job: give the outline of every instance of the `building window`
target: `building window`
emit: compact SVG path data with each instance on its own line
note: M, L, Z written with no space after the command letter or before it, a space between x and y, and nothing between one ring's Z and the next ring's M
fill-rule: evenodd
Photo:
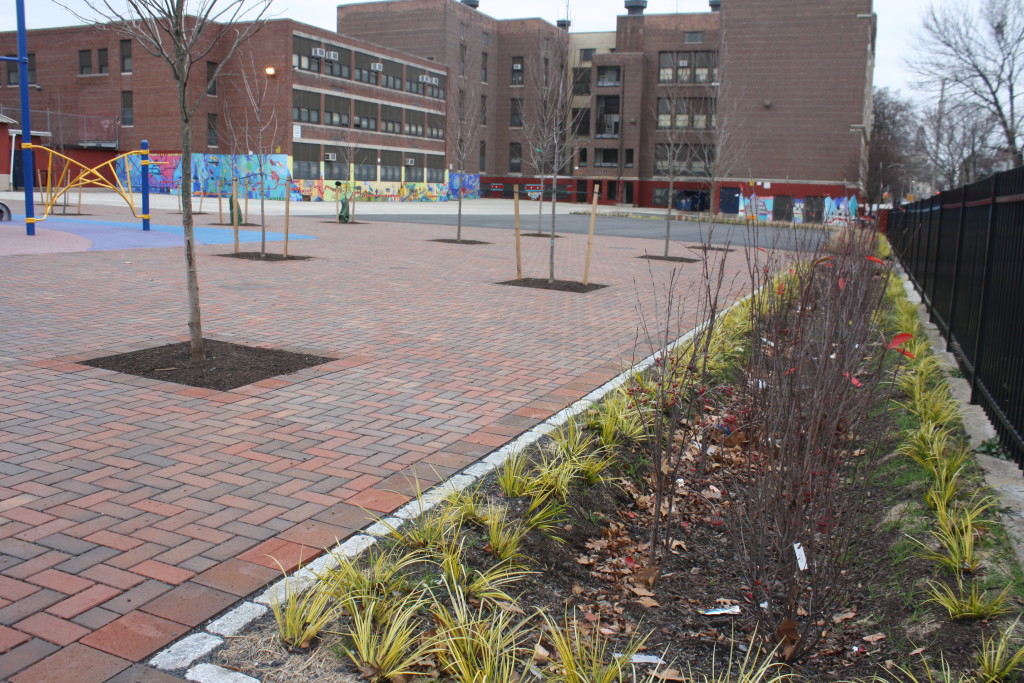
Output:
M323 101L324 112L323 117L323 121L325 125L344 127L350 126L350 99L324 94Z
M425 113L421 111L409 110L405 110L405 134L413 136L422 137L424 136Z
M460 40L465 41L468 36L468 28L466 23L460 21Z
M610 138L618 137L620 128L620 97L616 95L614 96L597 96L597 119L596 124L595 137Z
M208 87L207 88L207 94L213 96L217 96L217 84L215 76L217 71L218 65L217 63L208 61L206 65Z
M132 41L128 39L120 41L120 69L121 73L131 73L133 68L132 57Z
M323 49L320 42L315 40L293 35L293 55L292 57L293 67L301 70L310 71L318 73L321 71L321 65L322 59L319 55L327 53Z
M481 140L479 144L479 148L478 171L481 173L485 172L486 166L486 141Z
M488 53L484 52L481 55L481 81L485 83L488 81Z
M588 148L580 148L577 152L577 162L578 166L583 167L587 166L588 162Z
M410 66L406 68L406 90L411 93L425 95L425 84L421 78L426 75L425 71Z
M572 111L572 126L573 132L576 137L588 137L590 134L590 108L579 109L575 108Z
M219 139L217 125L217 114L213 113L208 113L207 118L207 143L208 147L217 147Z
M295 142L292 147L293 166L292 171L293 178L299 180L315 180L320 178L320 159L321 149L319 145L301 143Z
M573 95L583 95L590 94L591 90L591 69L588 67L574 68L573 73Z
M580 50L580 55L579 62L589 62L592 60L596 50L593 48L584 48Z
M631 169L634 165L634 149L630 148L625 150L625 159L624 166Z
M341 180L345 181L349 180L349 165L348 161L351 157L351 150L347 148L339 146L329 147L325 145L325 161L323 167L324 178L332 180ZM326 152L333 149L336 161L326 161L327 157Z
M89 75L93 73L92 62L92 55L90 50L79 50L79 75Z
M696 52L694 55L694 67L693 82L698 83L709 83L717 81L717 54L713 52Z
M595 150L595 158L594 167L614 167L618 165L618 148L613 148L611 149L599 149Z
M354 170L356 180L365 181L377 181L377 166L379 162L377 149L357 149L355 153Z
M436 114L427 114L427 134L429 138L438 139L444 139L445 125L444 116Z
M425 168L423 164L423 155L419 154L414 155L407 153L403 153L405 157L403 160L405 176L405 182L423 183Z
M378 118L378 105L375 103L356 100L354 103L354 112L353 127L366 131L376 131Z
M402 91L402 76L403 68L401 64L394 61L382 60L383 68L380 77L380 85L387 88Z
M482 42L484 46L489 46L490 44L490 35L488 32L484 31L483 33L482 31Z
M522 170L522 143L514 142L509 144L509 172L520 173Z
M121 126L134 126L133 94L132 91L121 91Z
M621 69L617 66L602 66L597 68L597 86L617 86L621 84Z
M383 132L397 134L401 134L402 130L402 109L398 107L389 105L381 105L380 112L381 124L379 129Z
M323 64L323 74L331 76L345 78L350 77L348 59L349 61L349 52L338 47L327 44L325 48L326 55Z
M696 44L703 43L704 39L704 31L689 31L684 33L684 42L688 44Z
M510 114L509 127L516 128L522 127L523 123L523 102L521 98L513 98L510 102Z
M444 155L426 155L426 181L429 183L442 183L445 181L444 172Z
M481 95L480 100L480 125L487 125L487 99L486 95Z
M398 182L402 180L402 165L404 160L400 151L389 150L381 150L380 155L380 181Z
M524 81L524 76L523 72L524 66L524 58L521 56L513 56L512 59L511 85L523 85Z
M19 85L19 63L16 61L7 61L7 85ZM35 54L31 53L28 56L27 70L28 74L28 83L32 84L36 83L36 73ZM15 57L18 55L6 55Z
M293 93L293 121L304 123L320 124L320 93L296 90Z
M376 57L363 53L357 52L355 55L355 67L354 76L355 80L375 85L378 85L378 74L383 71L383 63L378 61Z
M97 73L102 74L106 74L109 72L108 63L108 49L102 48L97 50Z
M467 51L467 47L465 44L461 44L460 47L459 65L460 71L460 76L465 76L466 74Z

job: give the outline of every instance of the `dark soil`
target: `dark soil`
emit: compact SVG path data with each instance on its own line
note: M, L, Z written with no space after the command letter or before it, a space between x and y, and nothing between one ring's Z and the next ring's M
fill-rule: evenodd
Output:
M337 225L361 225L368 224L368 222L357 221L341 222L334 220L320 221L324 224Z
M521 231L520 234L523 237L548 238L552 237L550 234L546 233L529 232ZM553 236L557 239L562 237L562 235L557 234Z
M291 255L285 256L281 254L268 252L262 256L260 252L240 252L238 253L217 254L217 256L257 261L276 261L310 260L314 257L306 256L299 256Z
M256 348L222 341L205 339L206 360L193 362L188 341L83 361L82 364L132 375L214 390L226 391L266 379L330 362L335 359L274 349Z
M450 239L433 239L427 241L436 242L453 244L468 245L486 245L491 244L490 242L474 240L470 240L462 239L464 240Z
M691 251L699 253L705 250L709 251L726 252L732 252L736 250L728 247L705 245L690 248Z
M547 278L525 278L517 280L512 280L496 283L500 285L505 285L577 293L586 293L607 287L607 285L591 283L584 285L580 282L575 281L555 280L552 285Z
M693 263L700 262L701 259L690 258L686 257L672 256L648 255L638 256L637 258L649 260L654 260L685 263Z
M244 223L239 223L237 227L241 228L250 227L259 227L260 224L253 223L249 222L242 222ZM211 225L216 226L234 227L234 224L230 222L225 223L220 222L216 223L211 223ZM193 214L196 215L201 215L199 214Z

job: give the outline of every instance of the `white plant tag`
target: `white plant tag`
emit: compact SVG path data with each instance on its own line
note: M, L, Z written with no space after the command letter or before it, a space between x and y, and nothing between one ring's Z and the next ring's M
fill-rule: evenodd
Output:
M801 571L806 571L808 566L805 552L801 543L797 542L793 546L796 557L798 568Z

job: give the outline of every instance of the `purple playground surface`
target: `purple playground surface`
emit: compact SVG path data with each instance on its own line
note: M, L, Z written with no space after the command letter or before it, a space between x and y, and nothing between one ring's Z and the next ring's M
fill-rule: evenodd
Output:
M143 231L139 222L119 222L60 217L51 217L42 222L36 224L36 235L30 238L24 234L24 216L15 216L11 223L0 223L0 255L81 251L96 251L172 247L183 245L183 226L151 223L151 231ZM234 241L232 228L194 227L195 243L205 245L228 244ZM239 242L259 242L260 232L256 230L239 230ZM280 241L284 239L283 233L267 231L266 241ZM289 234L289 240L317 239L311 235Z

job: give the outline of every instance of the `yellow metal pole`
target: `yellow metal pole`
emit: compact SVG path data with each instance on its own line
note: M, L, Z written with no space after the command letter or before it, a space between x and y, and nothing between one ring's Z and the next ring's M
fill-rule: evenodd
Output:
M519 186L518 184L513 184L514 200L514 215L515 237L516 261L517 279L522 279L521 235L520 228Z
M600 185L595 182L594 187L589 227L587 247L586 251L585 266L583 281L584 286L588 285L589 281L589 272L593 239L594 237L596 217L596 209L598 200Z

